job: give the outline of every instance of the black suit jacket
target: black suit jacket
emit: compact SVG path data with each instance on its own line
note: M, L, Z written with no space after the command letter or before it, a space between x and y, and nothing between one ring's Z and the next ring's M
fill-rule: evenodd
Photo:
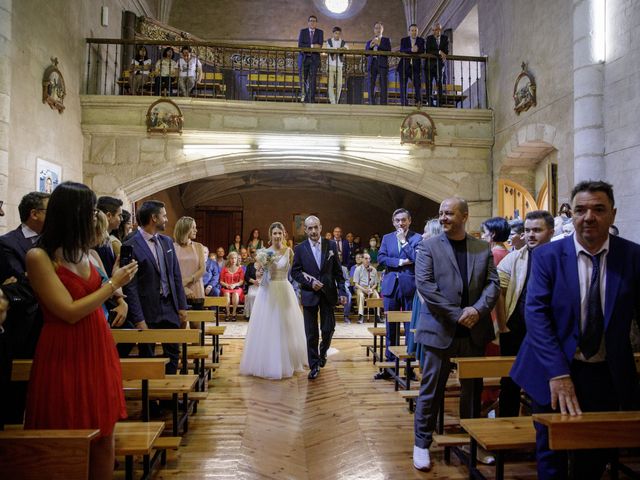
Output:
M322 30L316 28L312 39L308 28L305 28L300 31L299 36L298 43L298 47L303 48L311 48L313 44L323 45L324 41L323 32ZM299 63L301 63L307 56L311 58L313 63L320 63L320 53L313 53L299 52Z
M376 56L372 55L367 57L367 68L370 69L373 61L377 61L378 68L388 68L388 56ZM381 37L380 41L380 45L378 47L378 51L391 51L391 43L389 37ZM366 44L365 50L373 50L373 47L371 47L371 39Z
M425 53L425 41L423 38L419 37L416 38L416 45L418 48L418 52L412 52L411 47L411 38L408 36L401 39L400 52L409 54L418 55ZM421 59L419 58L414 59L402 58L400 61L399 70L405 69L408 72L413 65L413 69L419 71L421 64Z
M127 319L134 324L144 321L148 324L152 324L157 320L159 309L161 282L160 272L152 252L139 231L123 244L133 246L133 258L138 261L138 272L132 281L123 288L129 308ZM177 310L187 310L187 305L180 270L172 239L164 235L157 235L164 252L165 263L171 298L176 312L176 321L179 326Z
M22 232L22 226L19 226L18 228L0 237L0 283L12 276L19 277L23 276L26 270L25 259L27 251L33 247L31 239L25 238Z
M439 51L441 51L448 55L449 53L449 45L448 38L444 35L440 35L440 43L439 48L435 36L429 35L426 39L426 44L425 48L427 54L431 54L438 57L437 63L432 60L427 61L425 65L426 68L430 67L434 69L436 65L441 68L443 63L439 55Z

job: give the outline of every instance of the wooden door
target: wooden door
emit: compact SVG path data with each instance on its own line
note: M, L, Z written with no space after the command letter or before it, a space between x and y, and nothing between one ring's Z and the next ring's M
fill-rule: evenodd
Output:
M228 247L233 241L234 237L237 233L242 235L242 210L234 207L201 207L196 210L195 218L198 228L198 241L202 242L212 252L219 247L223 247L227 253Z

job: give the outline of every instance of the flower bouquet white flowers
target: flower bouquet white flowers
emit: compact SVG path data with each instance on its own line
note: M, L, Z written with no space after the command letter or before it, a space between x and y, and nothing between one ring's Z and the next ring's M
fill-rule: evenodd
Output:
M256 262L260 264L263 268L268 269L273 262L275 258L275 253L271 250L265 249L261 249L256 252Z

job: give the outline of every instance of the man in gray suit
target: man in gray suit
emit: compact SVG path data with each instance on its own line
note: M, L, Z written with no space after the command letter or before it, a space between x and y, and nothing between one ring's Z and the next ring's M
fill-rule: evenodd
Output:
M468 217L468 206L465 200L457 197L443 200L439 210L439 221L443 228L443 234L424 240L419 244L416 256L415 276L417 289L428 307L421 310L416 330L415 341L422 344L425 352L425 359L419 395L417 400L414 427L415 438L413 459L415 468L428 471L431 466L429 451L439 409L450 370L450 357L483 356L486 344L495 338L490 314L499 296L499 280L489 244L467 234L465 228ZM482 380L461 381L460 418L469 418L479 413Z

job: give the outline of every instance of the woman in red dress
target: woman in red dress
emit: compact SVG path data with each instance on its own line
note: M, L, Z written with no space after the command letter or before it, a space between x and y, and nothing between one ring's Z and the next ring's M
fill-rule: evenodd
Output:
M96 196L86 185L64 181L51 194L39 246L28 251L26 258L28 276L42 308L44 323L35 354L29 383L26 410L25 429L100 429L100 435L91 446L90 479L113 478L114 442L113 429L116 422L126 416L119 357L101 306L117 289L131 281L138 268L135 261L124 267L115 269L111 279L104 283L89 259L89 250L96 242L95 228Z
M236 321L236 312L238 304L244 301L244 293L243 289L244 281L244 272L242 268L239 264L239 256L237 252L232 252L228 254L226 266L222 270L220 274L221 295L227 297L227 316L232 321ZM229 308L231 308L231 315L229 315Z

